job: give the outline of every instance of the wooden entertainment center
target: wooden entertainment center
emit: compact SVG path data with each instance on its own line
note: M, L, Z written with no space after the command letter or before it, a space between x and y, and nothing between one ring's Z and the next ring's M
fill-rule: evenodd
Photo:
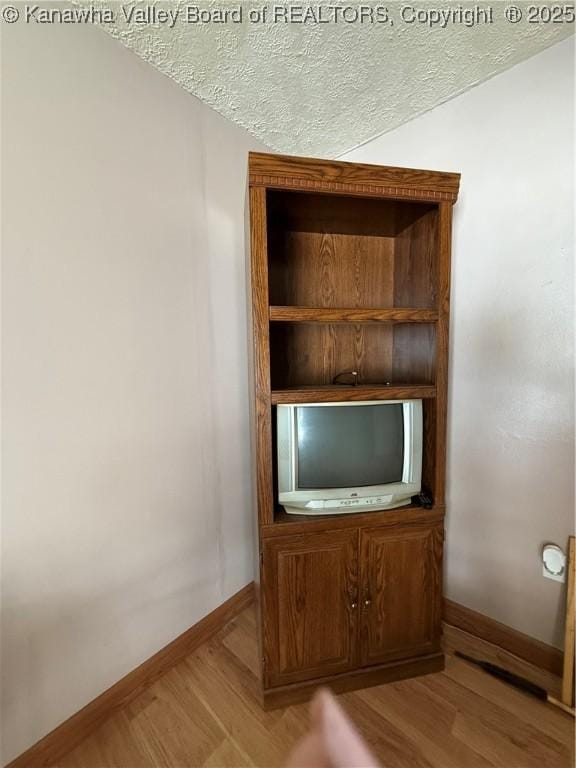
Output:
M441 617L451 233L452 207L458 196L460 174L251 153L249 159L249 205L252 348L252 414L257 516L257 584L263 703L269 708L304 699L322 683L340 692L442 670ZM414 505L383 511L313 517L289 515L278 505L276 481L275 410L277 404L419 399L423 402L422 486L433 501L431 509ZM339 373L356 370L358 386L333 384Z

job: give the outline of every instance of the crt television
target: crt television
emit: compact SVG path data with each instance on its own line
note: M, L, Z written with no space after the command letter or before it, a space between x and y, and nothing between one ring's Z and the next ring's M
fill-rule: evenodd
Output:
M409 504L412 496L421 492L422 445L422 400L395 400L277 405L278 500L288 513L314 515L348 513L370 510L389 509Z

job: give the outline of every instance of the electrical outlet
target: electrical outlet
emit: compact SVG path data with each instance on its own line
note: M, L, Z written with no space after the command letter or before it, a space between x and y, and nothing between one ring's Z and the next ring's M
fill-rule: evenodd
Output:
M566 555L560 547L554 544L545 544L542 550L543 577L560 582L565 582L566 559Z

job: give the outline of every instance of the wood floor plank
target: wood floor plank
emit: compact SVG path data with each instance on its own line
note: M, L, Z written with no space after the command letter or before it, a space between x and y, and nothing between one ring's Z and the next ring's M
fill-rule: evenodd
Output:
M473 657L494 663L530 681L543 688L552 694L559 696L561 687L561 679L545 669L539 668L528 662L488 642L449 625L444 625L443 638L443 645L445 652L451 654L456 650L463 652Z
M59 763L59 768L270 768L283 765L290 750L308 727L308 706L303 704L267 712L260 707L256 634L254 610L251 606L210 640L120 710ZM549 705L531 699L460 660L448 656L446 672L345 694L339 699L385 768L569 768L574 737L574 720Z
M282 711L282 716L272 728L272 732L275 738L285 745L294 745L307 731L309 726L308 704L298 704L290 707Z
M356 695L367 703L381 717L392 723L412 741L420 745L429 762L436 768L489 768L492 764L488 759L465 742L461 741L451 733L459 710L447 701L439 701L426 690L425 683L427 678L423 678L423 685L415 689L411 681L359 691Z
M533 748L535 744L531 745L532 749L528 749L525 740L518 742L512 734L495 730L486 720L468 713L458 713L453 731L455 737L467 743L473 748L484 753L487 758L498 768L555 768L569 765L560 755L548 752L543 749L539 755Z
M181 669L182 665L178 665L168 672L152 689L156 697L155 701L137 714L130 723L131 730L138 741L147 752L154 765L164 767L190 765L200 765L207 760L226 738L226 733L201 700L186 684L182 678Z
M58 763L59 768L126 768L151 768L155 767L155 762L130 728L131 719L126 711L121 711L106 722L94 733Z
M222 639L222 644L235 656L241 661L254 676L257 679L259 675L260 662L256 643L254 642L255 628L254 624L248 620L243 620L243 616L240 616L232 631L226 637Z
M223 692L230 688L241 701L242 706L254 718L266 728L271 729L282 717L285 711L280 709L276 710L266 711L261 706L259 682L240 660L216 641L198 650L193 659L189 659L189 666L198 665L202 669L209 671L215 685L219 685Z
M202 662L202 655L199 651L193 659L186 662L187 669L186 678L188 684L202 700L207 708L218 721L229 737L260 766L281 766L286 754L285 745L273 737L270 728L265 725L263 718L268 715L273 723L278 717L278 713L261 713L246 705L246 699L228 682L224 676L215 674L212 666Z
M249 768L253 768L255 765L246 754L245 752L241 751L237 744L231 738L226 738L222 743L203 764L201 768L238 768L243 765Z
M407 735L390 720L369 706L357 693L353 692L342 695L340 701L362 735L371 746L375 754L379 756L386 768L433 768L433 764L423 750L422 745L415 740L411 740Z
M525 768L534 765L544 766L548 765L568 767L570 756L568 747L561 745L546 733L535 728L521 717L521 713L512 713L479 695L442 674L427 677L426 686L440 699L447 700L456 706L459 711L457 719L460 727L453 730L455 736L466 743L476 745L477 741L463 735L462 723L465 722L471 730L471 723L478 726L476 730L484 730L492 734L490 746L500 746L512 744L523 752L525 759ZM491 750L481 751L494 763L494 754ZM479 752L478 746L473 747ZM513 768L509 763L508 768Z
M558 712L549 704L539 700L510 686L504 685L498 680L475 667L452 656L447 656L445 675L456 682L510 713L521 717L522 720L556 740L560 745L569 743L574 733L574 720L567 714L563 717L558 717Z

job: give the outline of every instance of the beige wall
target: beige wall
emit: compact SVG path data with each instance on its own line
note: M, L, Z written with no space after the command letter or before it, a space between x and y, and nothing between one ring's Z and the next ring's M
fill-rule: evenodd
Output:
M559 44L427 114L347 154L341 159L462 172L461 195L455 211L449 426L447 560L446 594L450 598L549 643L561 645L563 585L543 578L539 551L546 540L564 545L574 528L573 287L574 39Z
M11 759L250 581L252 570L246 356L243 220L247 150L263 148L98 29L84 26L4 24L2 29L3 401L3 456L2 689L3 761Z

